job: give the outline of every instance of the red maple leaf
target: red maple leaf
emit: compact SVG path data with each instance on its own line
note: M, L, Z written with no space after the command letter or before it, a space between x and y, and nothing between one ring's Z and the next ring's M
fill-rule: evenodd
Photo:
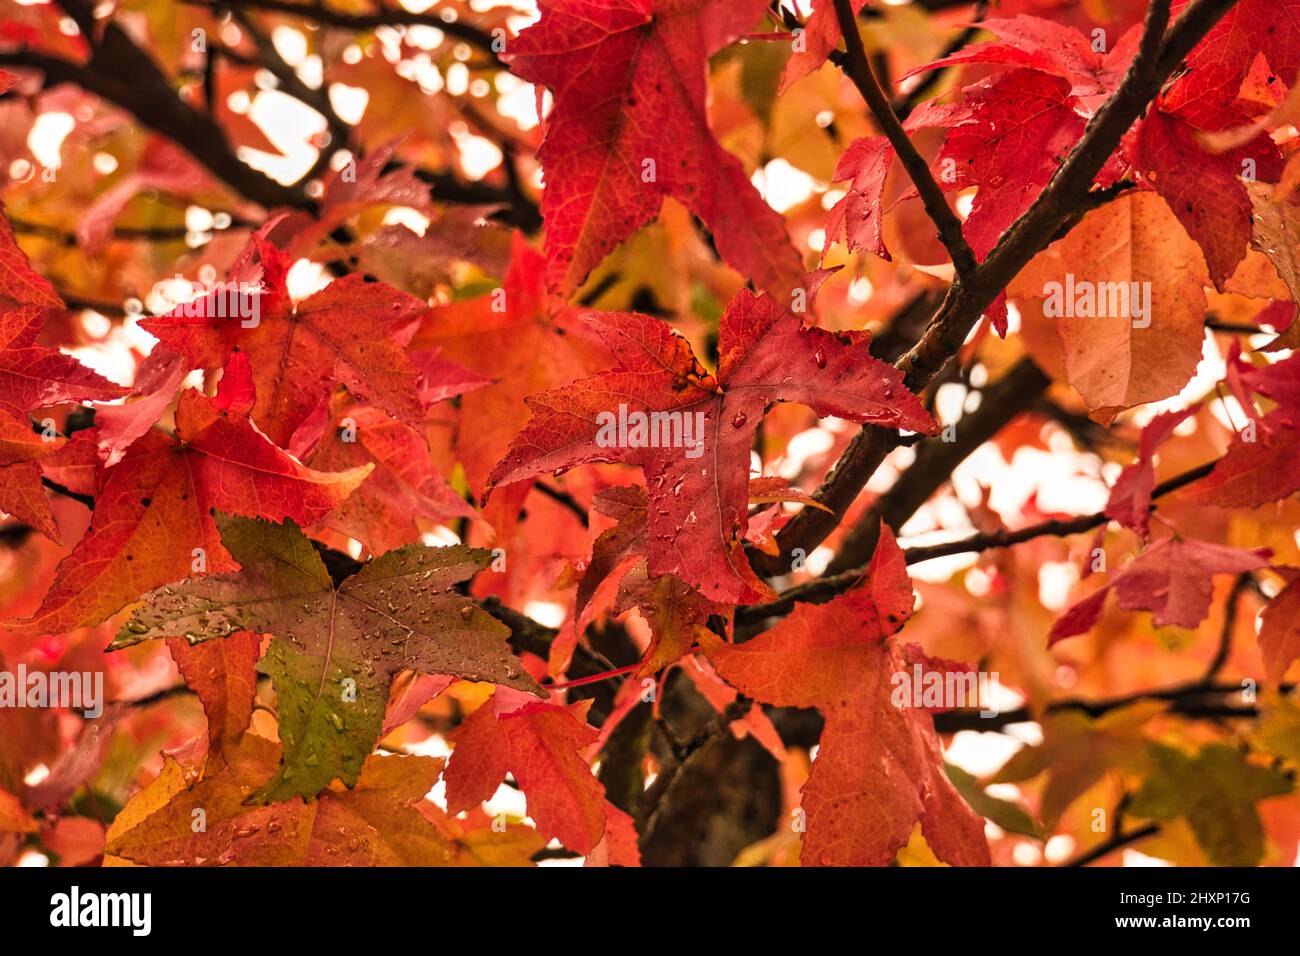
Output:
M695 212L711 231L721 256L765 291L784 297L802 281L801 258L787 239L783 219L762 200L736 158L719 146L709 128L706 109L708 56L734 41L763 14L766 0L615 0L597 5L584 0L542 0L540 21L520 34L505 55L514 74L553 90L555 103L539 153L548 183L541 206L546 223L547 278L550 289L567 297L617 244L657 216L664 197L673 196Z
M1150 546L1111 577L1105 586L1070 607L1054 624L1049 635L1049 645L1066 638L1087 632L1099 619L1108 592L1114 591L1120 607L1126 611L1143 610L1151 612L1154 625L1160 627L1172 625L1193 629L1208 615L1212 593L1212 577L1216 574L1245 572L1267 566L1270 549L1246 549L1171 537Z
M1138 533L1144 538L1148 536L1152 493L1155 483L1154 453L1184 420L1196 413L1195 406L1179 412L1160 413L1142 429L1137 462L1124 467L1113 485L1105 508L1105 514Z
M65 440L57 437L51 442L35 431L27 420L15 417L4 411L0 411L0 509L29 524L42 534L58 541L58 530L41 482L42 462L65 445Z
M1288 497L1300 488L1300 355L1293 355L1282 361L1257 368L1238 359L1239 349L1229 355L1227 381L1253 421L1236 435L1226 453L1209 475L1185 491L1182 496L1190 502L1225 507L1251 508ZM1277 407L1260 417L1250 398L1256 392L1277 401Z
M742 290L732 299L720 321L718 373L711 376L700 365L687 342L659 320L634 313L593 314L589 319L618 361L617 369L527 399L534 416L491 475L488 489L589 462L624 462L642 468L648 488L649 568L651 575L673 574L718 603L753 603L771 592L751 571L741 546L747 526L749 455L757 425L771 403L790 401L806 405L820 415L929 433L936 427L916 397L904 387L900 371L870 356L868 332L830 332L806 326L767 297ZM645 422L656 412L655 433L635 434L637 415Z
M453 814L470 809L492 796L509 771L527 795L529 812L544 835L559 839L565 846L583 855L591 851L605 835L607 811L604 788L580 753L595 743L600 734L585 721L590 700L566 707L533 701L511 710L522 695L498 691L456 730L454 751L445 774L448 811Z
M403 351L415 329L414 323L427 308L424 302L381 283L367 283L359 274L340 278L296 305L290 300L285 281L290 262L284 254L257 236L232 271L232 282L166 314L143 321L140 325L186 359L192 368L210 369L223 366L236 349L248 355L257 396L251 418L274 442L287 446L293 433L338 383L416 428L423 420L420 373ZM260 276L256 285L247 277Z
M742 693L778 707L817 707L825 717L819 753L802 791L801 809L807 817L801 859L805 865L888 866L919 821L927 843L940 859L958 865L989 865L989 855L982 820L969 809L950 784L944 772L941 747L930 716L921 709L894 706L894 673L909 673L917 652L892 640L912 610L913 595L902 554L888 527L884 526L866 581L825 605L798 604L791 616L744 644L728 644L707 635L701 640L719 673Z
M421 362L420 353L437 349L439 359L454 362L487 380L484 386L460 399L453 447L474 489L481 488L528 417L525 396L556 387L591 373L608 362L608 352L579 320L577 311L546 292L544 285L545 260L518 232L513 236L511 264L501 286L486 295L433 308L428 312L410 343L413 361Z
M88 531L59 566L55 579L35 615L10 625L12 631L32 635L55 633L99 623L148 590L200 573L235 569L220 541L211 510L310 524L333 509L368 476L373 464L337 473L323 473L306 467L269 441L244 417L222 411L219 403L189 389L183 393L176 414L176 435L154 429L133 443L118 463L105 471ZM223 388L238 388L238 382L223 380Z
M364 543L373 553L380 554L419 539L420 531L415 519L424 518L436 522L459 517L475 517L474 509L455 491L433 465L425 439L420 433L372 406L357 403L345 391L334 395L313 436L296 435L293 450L305 447L312 449L297 456L306 464L321 471L338 472L373 463L371 475L323 523Z

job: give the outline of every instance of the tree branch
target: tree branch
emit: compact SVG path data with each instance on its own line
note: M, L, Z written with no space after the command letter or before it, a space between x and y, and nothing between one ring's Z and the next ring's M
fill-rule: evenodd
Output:
M1160 829L1159 824L1149 823L1126 834L1118 833L1095 847L1061 864L1064 867L1081 867L1093 862L1116 850L1124 847L1158 833Z
M1051 241L1058 231L1088 203L1094 177L1173 70L1237 0L1194 0L1165 37L1170 0L1155 0L1149 7L1140 49L1119 88L1092 118L1077 144L1032 205L1009 227L993 250L968 278L957 277L922 338L895 365L903 372L907 386L916 393L924 389L954 357L985 310L1028 261ZM894 433L868 425L853 439L814 497L831 511L805 507L777 534L778 555L760 563L760 570L771 576L789 567L789 556L795 547L808 552L817 546L833 529L896 442Z
M908 565L945 556L1009 547L1043 536L1063 536L1085 532L1101 526L1110 519L1103 511L1066 519L1053 519L1012 531L1004 530L976 534L953 541L904 549L905 558ZM821 603L843 592L862 579L869 569L864 565L839 574L825 576L788 589L773 602L738 607L735 618L737 626L758 624L770 618L790 613L797 601ZM1216 459L1160 483L1152 491L1153 500L1173 492L1208 475L1217 464Z
M865 100L874 118L891 145L919 193L926 212L937 228L939 238L947 250L959 276L968 275L975 267L974 254L965 240L960 219L952 210L924 160L913 145L876 78L865 52L856 20L849 0L834 0L835 11L846 45L845 71Z
M957 466L1023 411L1047 389L1051 381L1031 359L1023 358L992 385L980 393L981 403L975 411L962 417L956 425L955 441L946 441L939 437L929 438L918 445L915 461L889 491L880 496L847 533L826 573L832 575L866 564L874 550L882 521L897 531L951 476Z
M380 27L425 26L436 28L447 35L474 45L487 54L499 65L504 66L493 46L493 36L488 32L461 20L447 20L435 12L416 13L400 8L385 8L380 12L372 14L355 14L336 11L319 2L311 4L286 0L192 0L180 0L184 5L213 8L231 7L297 16L319 24L359 32L371 31Z

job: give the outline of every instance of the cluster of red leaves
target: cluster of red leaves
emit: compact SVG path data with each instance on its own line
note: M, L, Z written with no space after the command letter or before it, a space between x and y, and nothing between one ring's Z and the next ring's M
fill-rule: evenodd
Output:
M526 864L551 839L591 862L635 866L659 808L632 805L592 770L623 721L678 679L691 682L729 733L756 741L798 777L771 708L817 710L822 721L817 757L794 785L803 864L887 865L904 854L962 866L991 862L984 818L1038 838L1101 776L1062 757L1071 747L1140 781L1135 803L1151 819L1185 818L1211 861L1239 860L1261 827L1254 802L1291 791L1284 775L1207 744L1195 759L1141 737L1144 722L1046 720L1045 740L1002 770L1001 781L1049 776L1032 822L946 764L933 708L899 707L893 693L899 673L966 674L1006 642L960 646L950 620L917 626L906 555L883 524L870 564L831 600L761 617L759 634L737 622L738 609L779 598L749 556L768 553L793 504L817 508L816 474L779 478L770 467L799 427L827 418L924 438L941 431L933 410L853 319L821 324L817 294L839 266L812 270L717 129L708 64L764 19L765 0L542 0L540 20L507 43L504 64L554 98L536 146L544 177L541 251L518 231L491 255L475 245L487 228L439 207L408 169L390 170L392 138L329 182L311 212L272 213L224 255L225 285L138 325L158 341L123 387L68 354L70 311L0 217L0 510L43 541L0 570L0 664L110 668L116 701L166 692L131 665L164 644L207 724L133 724L135 741L169 753L131 775L141 785L107 828L79 834L69 800L99 772L114 727L134 719L120 702L95 724L0 708L0 777L0 861L29 839L63 857L147 864ZM1180 503L1242 515L1267 507L1292 518L1300 477L1300 356L1279 354L1296 346L1300 207L1293 133L1300 76L1300 1L1240 0L1193 51L1096 175L1098 205L1033 261L986 313L1005 339L1013 302L1031 355L1104 425L1140 405L1177 396L1201 359L1208 300L1263 299L1277 337L1250 361L1234 340L1222 384L1250 423ZM1131 69L1143 30L1135 21L1101 48L1080 25L1007 6L980 26L994 37L913 68L902 84L942 68L963 80L907 117L942 191L970 200L962 230L982 262L1035 201ZM1300 656L1300 562L1285 535L1228 536L1187 516L1172 536L1152 535L1157 467L1184 423L1210 415L1198 396L1142 427L1135 459L1116 471L1104 513L1139 550L1060 616L1007 670L1041 711L1051 645L1108 627L1107 598L1159 628L1197 629L1212 616L1217 576L1271 574L1257 645L1266 680L1277 688ZM739 274L706 329L596 302L588 280L649 224L672 219L680 205L702 223L720 260ZM824 214L823 266L844 247L894 262L885 240L913 199L887 137L867 134L839 147L832 178L849 185ZM1075 272L1096 281L1149 282L1161 313L1150 330L1078 316L1044 332L1045 283ZM78 240L98 252L137 188L200 192L204 174L157 140L127 182L101 195ZM358 267L305 296L290 295L291 270L376 211L398 206L428 214L425 237L379 227L349 255ZM786 97L823 70L841 36L832 3L817 0L778 81ZM1169 781L1210 766L1246 844L1225 839L1212 809L1168 798ZM415 716L452 720L450 760L379 753L380 740L403 741ZM695 445L608 439L609 418L631 415L692 426ZM635 632L633 662L582 674L575 661L606 661L591 634L617 620ZM683 772L694 746L672 740L658 756L641 749L637 774ZM532 827L484 811L508 775L524 794ZM8 21L3 43L33 43L40 6ZM597 720L576 687L622 679ZM534 601L560 602L560 626L547 629L524 615ZM1300 725L1294 704L1278 699L1269 742ZM260 674L271 679L276 717L257 707ZM453 262L501 280L474 291ZM1293 740L1259 746L1282 762L1298 760ZM411 122L422 153L447 146ZM955 620L981 616L963 589ZM986 574L1010 591L995 558ZM431 546L452 529L463 545ZM424 798L442 780L444 806Z

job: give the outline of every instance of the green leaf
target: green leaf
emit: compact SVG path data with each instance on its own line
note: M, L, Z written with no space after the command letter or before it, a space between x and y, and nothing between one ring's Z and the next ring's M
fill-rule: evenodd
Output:
M275 636L258 669L271 677L278 696L279 729L285 752L278 773L250 800L271 803L295 796L313 797L337 778L353 787L380 733L391 680L405 669L501 684L539 695L543 693L504 643L510 630L454 588L490 563L491 551L464 547L432 548L412 544L377 557L335 588L316 549L296 525L218 515L223 544L240 565L242 571L191 579L158 589L144 597L145 605L133 614L111 646L115 649L157 637L182 636L195 643L247 630Z
M1042 833L1024 809L1015 803L989 795L974 776L954 765L945 763L945 769L950 782L973 810L1006 831L1041 839Z
M1135 816L1164 820L1185 817L1200 845L1214 864L1226 866L1254 866L1264 854L1264 830L1256 808L1258 800L1291 792L1292 782L1273 770L1248 762L1243 752L1224 744L1207 745L1193 758L1176 749L1162 744L1150 744L1149 751L1154 768L1127 810Z

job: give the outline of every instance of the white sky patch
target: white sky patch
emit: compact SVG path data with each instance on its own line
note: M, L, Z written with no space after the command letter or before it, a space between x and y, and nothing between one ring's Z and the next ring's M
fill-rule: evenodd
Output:
M478 180L502 163L503 157L501 150L489 140L465 130L452 126L451 134L460 154L461 165L467 177L472 180Z
M955 574L973 565L977 559L974 553L964 553L919 562L908 567L908 573L915 580L933 583L945 583ZM909 547L938 543L963 535L939 535L933 540L925 540L926 536L919 536L899 539L900 546Z
M296 68L303 63L308 54L308 43L307 38L302 32L287 25L280 25L274 28L271 38L274 47L284 61L290 66Z
M290 297L296 302L306 298L330 284L331 277L325 267L320 264L307 259L299 259L291 267L286 277L286 284Z
M513 120L522 131L531 130L539 124L538 108L535 86L507 73L499 73L494 82L499 95L496 104L498 112L504 117ZM545 90L542 105L542 116L549 111L552 100L550 92Z
M494 816L504 813L507 817L522 818L526 813L526 798L522 791L503 782L492 797L483 803L483 808L489 815Z
M105 152L97 152L92 159L92 165L96 172L102 175L108 175L115 171L118 167L118 160L112 155Z
M566 616L566 609L558 603L536 600L526 602L524 613L546 627L559 628L563 623Z
M793 166L784 159L775 159L753 174L751 180L769 206L779 213L783 213L811 197L818 187L817 181L809 175Z
M778 475L788 480L793 480L802 472L809 458L827 453L834 443L834 436L831 430L818 426L795 435L788 442L784 455L773 462L771 468Z
M430 25L422 24L410 25L407 30L407 42L411 46L426 50L433 50L444 42L446 35L441 29Z
M430 220L427 216L415 209L410 207L398 206L386 211L382 221L384 226L393 225L403 225L417 235L423 236L430 224Z
M285 185L293 184L309 171L316 160L319 151L310 141L327 129L324 118L295 99L277 91L262 91L258 93L249 107L249 116L283 155L277 156L247 147L239 148L239 156L245 162Z
M855 277L850 283L847 293L848 302L854 305L863 305L870 299L874 291L874 287L870 280L863 276Z
M1079 568L1071 562L1045 562L1039 569L1038 579L1039 587L1039 600L1046 609L1052 611L1061 611L1066 607L1071 589L1079 579Z
M824 209L828 210L847 195L846 191L838 188L833 188L825 191L821 197L821 204Z
M1008 759L1022 748L1023 744L1005 733L963 730L955 734L944 755L947 761L977 777L984 777L1000 769Z
M1037 845L1029 842L1019 842L1012 848L1012 859L1015 864L1028 867L1037 865L1042 862L1043 854Z
M421 534L421 542L425 545L430 547L453 546L462 543L461 538L454 531L444 526L437 526L432 531Z
M34 121L27 138L27 146L38 163L49 169L58 169L62 166L61 155L61 148L65 139L75 126L75 119L71 114L60 112L41 113Z
M132 354L132 349L148 355L156 343L156 339L143 330L134 319L115 324L99 313L87 312L81 323L88 333L107 325L106 334L102 334L98 341L73 348L67 348L60 350L74 357L80 362L106 378L118 384L127 385L133 380L136 370L136 361Z
M446 88L448 93L454 96L461 96L467 92L469 84L469 71L467 65L458 62L450 65L446 71Z
M364 116L369 100L369 93L365 88L349 86L341 83L331 83L328 91L329 101L340 119L351 125L359 123Z
M834 551L827 546L819 546L807 557L805 565L807 571L815 576L822 576L834 556Z
M1043 511L1076 515L1089 514L1103 509L1110 491L1100 479L1096 457L1072 450L1054 450L1050 452L1024 447L1017 449L1009 464L995 445L986 442L953 471L952 483L960 500L970 507L978 506L985 488L990 491L989 504L1007 523L1015 526L1021 523L1023 509L1036 493L1038 508Z

